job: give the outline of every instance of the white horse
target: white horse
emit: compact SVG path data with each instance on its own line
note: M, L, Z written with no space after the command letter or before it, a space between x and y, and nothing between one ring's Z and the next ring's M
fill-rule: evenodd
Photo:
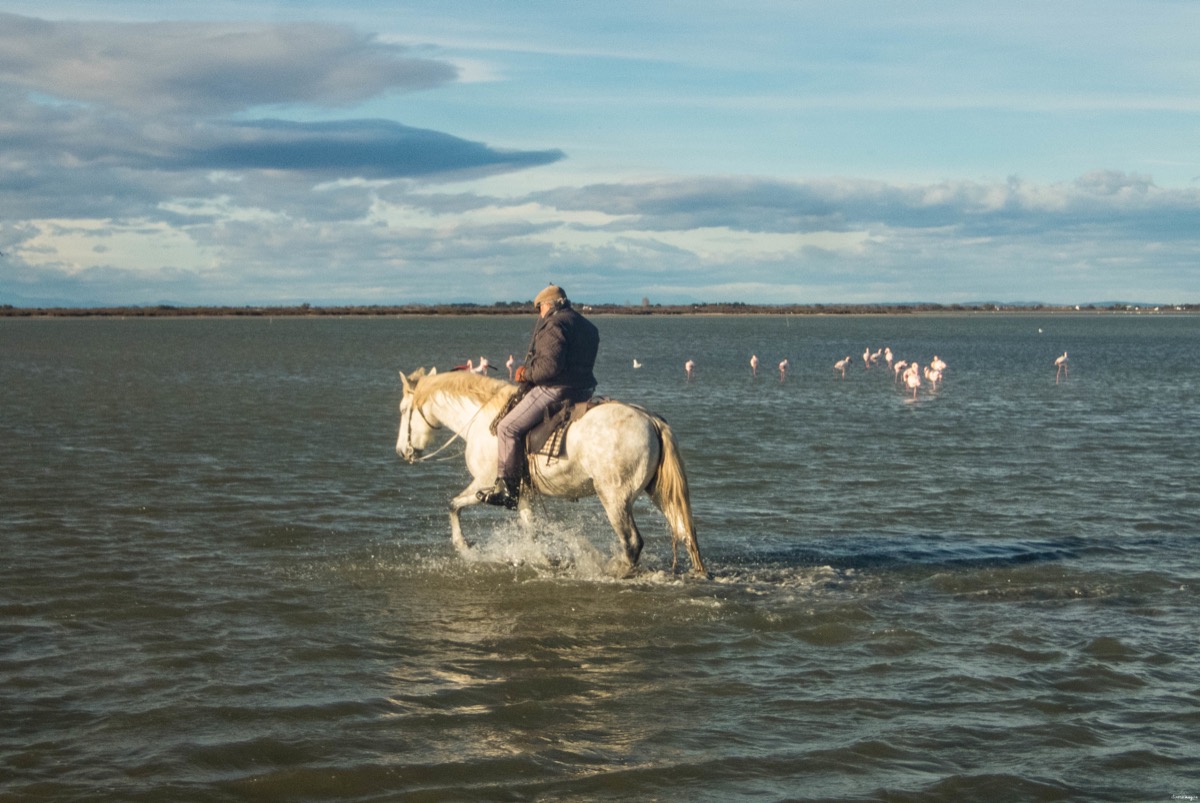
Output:
M644 543L633 516L634 500L645 491L667 520L672 532L673 572L680 540L686 547L694 574L707 575L698 548L687 479L673 432L664 420L638 407L616 402L608 402L598 405L574 422L568 431L566 454L554 459L531 455L529 465L533 491L545 495L576 499L592 495L598 496L623 550L614 567L620 576L631 574L638 561ZM460 509L480 503L475 494L491 487L498 472L497 440L489 425L518 388L506 381L459 371L438 374L435 368L427 373L423 368L400 376L403 386L396 454L410 463L418 462L436 430L446 427L465 443L465 460L474 480L449 503L452 540L457 549L466 552L471 546L462 535ZM531 520L529 492L522 494L518 507L523 522Z

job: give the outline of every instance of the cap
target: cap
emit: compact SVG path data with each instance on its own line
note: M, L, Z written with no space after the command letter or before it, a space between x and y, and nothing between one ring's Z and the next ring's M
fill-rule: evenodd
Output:
M539 306L543 303L550 303L561 300L566 300L566 295L561 287L551 284L544 289L535 297L534 302L535 306Z

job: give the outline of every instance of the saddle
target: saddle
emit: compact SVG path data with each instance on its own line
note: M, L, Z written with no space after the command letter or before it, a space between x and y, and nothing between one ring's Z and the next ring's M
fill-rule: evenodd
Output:
M540 455L546 457L553 461L566 455L566 437L569 426L594 407L607 401L606 397L593 397L583 402L567 400L548 408L542 421L527 433L525 439L527 455Z
M542 455L553 461L566 455L566 434L571 424L580 418L595 406L610 401L608 397L593 397L585 401L579 402L568 399L546 408L543 420L525 434L525 447L527 456ZM522 394L518 393L514 395L491 423L490 430L494 435L499 422L518 402Z

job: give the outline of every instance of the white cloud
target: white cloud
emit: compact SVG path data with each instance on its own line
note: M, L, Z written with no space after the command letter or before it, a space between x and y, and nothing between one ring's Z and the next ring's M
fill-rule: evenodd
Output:
M124 272L154 274L165 270L172 271L199 272L211 268L216 262L215 256L210 250L200 246L183 230L157 221L137 221L75 220L32 220L24 223L25 234L15 254L28 266L67 276L77 276L100 267L119 266Z

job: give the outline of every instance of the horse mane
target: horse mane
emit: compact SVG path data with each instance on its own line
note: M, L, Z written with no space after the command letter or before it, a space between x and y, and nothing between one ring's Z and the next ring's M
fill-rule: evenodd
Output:
M465 397L484 406L493 406L498 408L504 404L515 390L515 386L504 380L489 377L466 371L459 370L422 376L414 388L414 404L421 406L434 394L439 392L455 396Z

